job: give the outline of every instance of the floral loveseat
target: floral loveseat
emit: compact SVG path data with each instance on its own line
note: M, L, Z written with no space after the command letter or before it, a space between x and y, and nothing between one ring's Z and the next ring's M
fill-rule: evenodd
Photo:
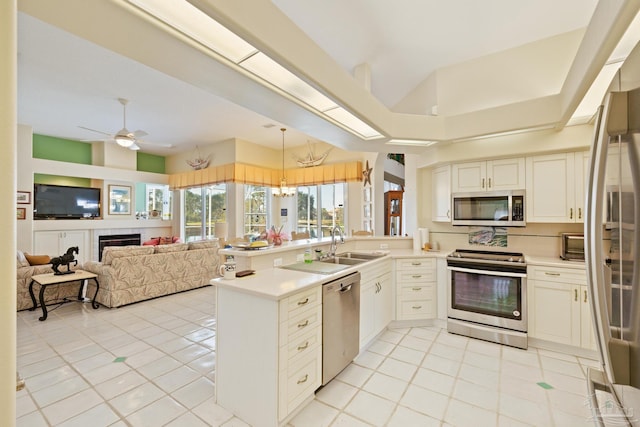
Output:
M91 261L84 263L83 269L96 274L100 285L96 301L108 307L118 307L124 305L209 285L211 279L219 276L218 240L209 240L186 243L178 243L154 246L109 246L103 249L102 262ZM95 289L94 281L89 281L87 295L94 295Z
M16 283L17 289L17 311L24 310L34 306L29 294L29 286L32 276L42 274L53 273L52 264L47 264L31 265L22 251L18 251L17 256L17 279ZM49 286L46 290L44 297L46 305L61 301L65 298L77 298L80 282L70 282L70 283L57 286ZM34 296L38 299L40 288L38 285L34 285ZM78 266L71 265L72 270L81 268ZM67 269L64 266L62 270Z

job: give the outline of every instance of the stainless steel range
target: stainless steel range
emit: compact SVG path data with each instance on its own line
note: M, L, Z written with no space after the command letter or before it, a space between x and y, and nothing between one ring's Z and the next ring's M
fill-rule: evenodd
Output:
M447 328L449 332L525 349L527 348L527 308L526 263L522 253L469 250L456 250L447 257L447 266L449 279Z

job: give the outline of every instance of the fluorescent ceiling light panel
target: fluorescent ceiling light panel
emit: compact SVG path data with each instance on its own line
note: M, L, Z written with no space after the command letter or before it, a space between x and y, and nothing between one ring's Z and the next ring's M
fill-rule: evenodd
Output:
M613 79L623 62L619 61L620 62L609 63L604 66L594 81L575 111L571 118L572 121L581 118L587 118L589 119L595 114L598 107L602 102L607 90Z
M325 111L325 114L350 129L351 129L365 139L373 139L382 138L381 134L358 118L341 107L337 107L327 111Z
M398 145L419 146L423 146L425 147L430 146L437 143L437 141L425 140L419 140L399 139L392 139L385 143L388 145Z
M270 58L263 53L259 52L238 64L242 67L301 101L321 112L337 107L336 103L311 86Z
M186 1L166 0L128 0L133 4L197 41L219 54L236 63L257 51L257 49L214 20Z

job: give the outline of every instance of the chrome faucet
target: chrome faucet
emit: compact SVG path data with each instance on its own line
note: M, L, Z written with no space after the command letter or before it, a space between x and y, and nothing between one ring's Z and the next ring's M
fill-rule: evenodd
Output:
M331 233L332 241L331 239L331 244L329 252L329 256L333 257L334 256L337 249L336 236L336 231L338 231L340 238L341 243L344 243L344 236L342 230L339 226L335 226L332 230Z

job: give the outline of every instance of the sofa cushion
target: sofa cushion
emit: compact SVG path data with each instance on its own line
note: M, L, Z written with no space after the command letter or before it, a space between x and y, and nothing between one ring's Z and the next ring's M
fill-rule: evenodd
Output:
M218 248L219 244L217 240L202 240L198 241L188 242L188 249L191 250L199 249L214 248Z
M41 265L45 265L50 264L51 258L50 260L50 256L46 255L34 255L24 254L30 266Z
M188 244L184 243L174 243L172 244L167 244L156 246L155 247L155 253L164 253L175 252L184 251L188 250Z
M24 253L22 251L18 250L17 253L17 267L26 267L30 266L29 262L26 258Z
M154 246L108 246L103 249L102 259L103 265L111 265L114 259L124 257L144 255L149 255L154 253Z

